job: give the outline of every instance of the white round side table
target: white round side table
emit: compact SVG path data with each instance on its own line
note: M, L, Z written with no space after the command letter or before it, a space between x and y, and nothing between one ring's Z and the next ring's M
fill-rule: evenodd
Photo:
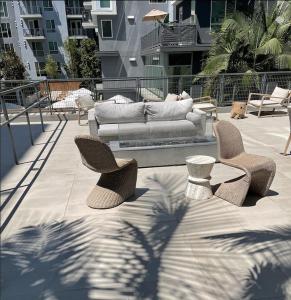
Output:
M208 156L198 155L196 156L192 156L186 157L186 163L188 170L189 174L188 178L188 182L185 194L187 198L188 197L193 199L204 200L212 197L213 195L212 190L210 184L210 174L212 169L215 162L215 158Z

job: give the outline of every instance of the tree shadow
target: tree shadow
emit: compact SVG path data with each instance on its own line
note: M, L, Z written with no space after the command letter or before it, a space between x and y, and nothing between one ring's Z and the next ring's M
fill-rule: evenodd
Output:
M267 295L273 299L272 297L280 299L289 299L287 288L287 283L291 275L291 249L290 245L291 241L291 226L280 227L269 230L258 230L224 234L205 237L207 239L212 241L214 246L222 248L225 252L242 251L253 256L253 266L248 270L248 274L244 280L245 284L243 290L242 299L261 299Z

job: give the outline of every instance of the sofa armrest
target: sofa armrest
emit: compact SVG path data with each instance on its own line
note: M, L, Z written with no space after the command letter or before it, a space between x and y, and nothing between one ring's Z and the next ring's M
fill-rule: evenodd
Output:
M193 109L193 111L188 113L187 112L186 119L191 122L195 125L199 127L202 135L205 135L206 127L206 112L203 111L199 109Z
M98 135L98 133L99 125L95 116L95 108L91 108L93 109L88 110L88 117L89 131L91 136L93 136L97 137Z

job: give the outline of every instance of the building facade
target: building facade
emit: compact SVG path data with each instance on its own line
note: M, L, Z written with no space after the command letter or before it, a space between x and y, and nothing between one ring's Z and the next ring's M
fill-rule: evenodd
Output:
M209 50L211 43L211 37L210 32L218 28L226 15L238 11L252 11L254 4L254 0L167 0L138 0L134 1L120 0L92 0L91 12L98 28L99 44L103 77L123 77L150 76L159 77L164 76L197 74L201 69L201 64L204 54ZM143 16L153 9L157 9L167 12L166 25L155 22L143 22ZM277 1L265 0L265 6L269 9Z
M0 0L0 12L1 20L0 43L1 51L13 48L18 55L22 60L31 79L40 79L45 78L46 74L44 69L47 56L50 55L55 59L59 67L59 71L60 77L66 77L66 73L64 67L65 61L64 42L68 39L76 39L80 40L88 37L98 39L97 35L95 31L95 26L90 18L90 14L86 11L82 0L28 0L16 1Z
M210 32L217 29L226 15L238 11L252 11L255 0L113 0L9 0L0 0L0 14L1 18L0 45L2 49L14 48L16 52L22 59L31 78L36 79L45 77L44 66L47 55L52 55L58 63L61 77L65 77L64 62L65 64L64 41L68 39L76 39L80 40L88 37L98 39L99 45L102 73L102 78L123 77L138 77L143 76L154 77L197 74L201 69L202 56L209 50L211 43L211 37ZM168 13L164 24L152 21L144 22L142 17L154 8ZM276 0L264 0L266 8L270 9Z

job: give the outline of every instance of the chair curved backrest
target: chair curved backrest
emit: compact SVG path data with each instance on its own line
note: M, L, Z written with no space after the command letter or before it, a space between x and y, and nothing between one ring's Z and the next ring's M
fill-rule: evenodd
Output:
M75 137L75 142L81 154L83 164L90 169L96 172L103 173L110 173L115 171L119 169L113 154L110 148L105 144L98 139L88 135L81 135Z
M238 129L228 121L218 121L218 122L214 124L214 131L217 139L218 153L218 158L223 160L224 159L229 159L234 157L238 155L243 152L244 152L244 148L242 138L240 133Z

